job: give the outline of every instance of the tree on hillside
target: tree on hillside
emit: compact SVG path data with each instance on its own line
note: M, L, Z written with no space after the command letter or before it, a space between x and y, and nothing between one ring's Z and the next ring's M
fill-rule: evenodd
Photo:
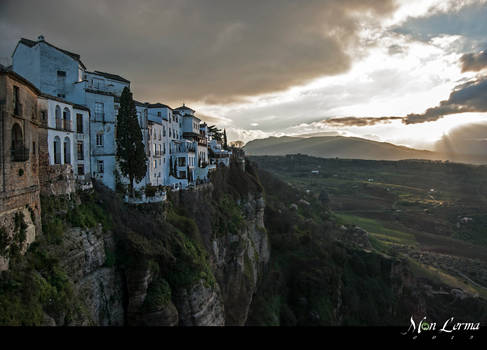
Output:
M217 141L222 142L223 140L223 134L221 130L222 129L219 129L214 125L208 127L208 131L214 135L211 137Z
M229 143L230 147L240 148L244 147L244 142L239 140L235 141L232 141Z
M116 145L117 143L116 157L122 174L130 179L130 190L133 198L135 194L134 181L139 182L143 179L147 171L147 159L144 147L142 133L139 124L135 104L132 97L132 92L125 86L120 98L120 107L118 111L116 130Z
M224 149L227 149L228 148L227 141L226 129L224 129L223 136L223 145Z

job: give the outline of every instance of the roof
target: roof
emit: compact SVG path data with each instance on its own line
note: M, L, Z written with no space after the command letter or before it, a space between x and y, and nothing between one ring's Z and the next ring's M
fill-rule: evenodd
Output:
M194 110L188 107L183 104L183 106L181 106L175 109L176 110L189 110L193 112L195 112Z
M84 69L86 69L86 68L80 59L80 55L63 49L61 49L51 44L44 40L34 41L25 38L21 38L18 43L21 43L29 47L33 47L39 43L39 42L43 42L48 45L55 49L56 49L69 56L79 62Z
M57 101L63 103L68 104L72 106L76 109L83 110L90 112L90 110L88 107L70 102L62 98L44 93L41 93L39 97Z
M170 106L160 103L156 103L152 104L148 104L148 108L167 108L171 110L173 110Z
M86 88L88 89L85 89L86 92L96 94L110 96L112 96L116 98L119 97L113 93L109 92L96 90L90 89Z
M123 82L131 84L130 83L130 81L118 75L113 74L99 71L95 70L94 72L89 72L87 73L92 73L100 75L106 78Z
M6 67L2 65L0 65L0 74L5 74L9 76L13 79L25 85L31 89L35 94L40 95L40 90L37 89L34 84L9 68Z

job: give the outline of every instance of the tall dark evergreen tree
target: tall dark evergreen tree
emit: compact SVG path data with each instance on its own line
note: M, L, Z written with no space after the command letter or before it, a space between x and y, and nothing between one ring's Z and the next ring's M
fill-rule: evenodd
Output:
M218 140L216 141L222 142L223 134L221 131L221 129L219 129L214 125L208 127L208 131L212 133L213 135L213 139Z
M227 149L228 148L227 141L226 129L224 129L223 138L223 145L224 149Z
M117 147L116 157L122 174L130 179L130 187L132 198L135 194L134 181L139 182L143 179L147 171L147 159L144 147L142 134L138 120L135 104L132 97L132 92L125 86L120 98L120 107L118 113L116 129L117 135L116 139Z

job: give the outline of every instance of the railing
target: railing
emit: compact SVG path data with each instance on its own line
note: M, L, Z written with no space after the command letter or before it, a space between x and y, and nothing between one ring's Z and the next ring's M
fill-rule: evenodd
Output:
M154 157L161 157L161 151L157 150L154 152Z
M60 119L56 119L56 129L61 130L63 130L63 121Z
M66 131L72 131L71 129L70 120L63 120L63 129Z
M29 148L27 148L22 145L18 145L11 149L12 156L12 160L15 162L24 162L28 160L29 160Z

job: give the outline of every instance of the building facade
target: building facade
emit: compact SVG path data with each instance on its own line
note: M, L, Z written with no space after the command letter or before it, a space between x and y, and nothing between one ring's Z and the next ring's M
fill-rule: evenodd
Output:
M41 218L39 175L39 124L38 97L40 92L35 86L19 75L0 66L0 133L1 137L0 150L0 271L8 269L8 263L11 255L17 252L23 253L41 232L40 216Z

